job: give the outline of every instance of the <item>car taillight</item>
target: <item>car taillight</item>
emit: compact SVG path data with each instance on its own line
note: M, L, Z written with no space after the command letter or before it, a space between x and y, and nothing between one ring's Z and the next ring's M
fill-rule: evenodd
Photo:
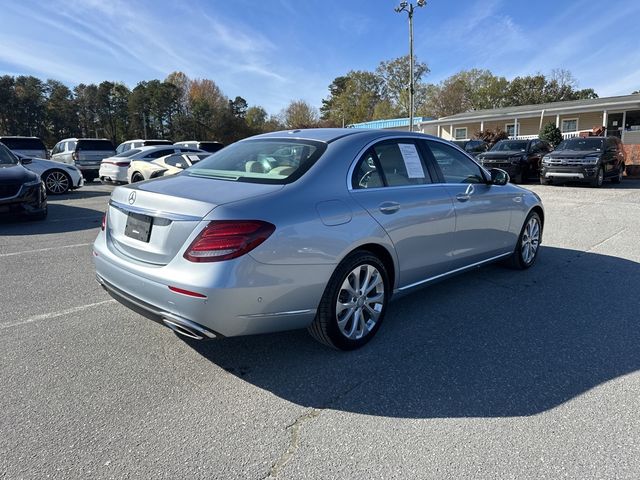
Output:
M271 223L255 220L239 220L237 221L211 221L196 238L185 252L184 258L193 262L211 262L227 260L239 257L249 252L265 241L275 230L275 226Z
M105 212L102 218L101 226L101 230L105 232L107 220L107 213Z
M125 166L129 166L130 163L128 162L115 162L114 164L117 166L121 167Z

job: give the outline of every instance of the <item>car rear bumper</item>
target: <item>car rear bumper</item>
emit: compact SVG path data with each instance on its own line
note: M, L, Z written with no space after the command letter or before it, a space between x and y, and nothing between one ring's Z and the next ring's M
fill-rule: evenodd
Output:
M128 167L121 167L116 165L108 164L101 164L98 175L101 181L107 183L124 184L128 183L127 173L128 171Z
M180 256L167 265L159 267L142 266L113 253L106 244L105 234L101 233L94 245L94 262L99 283L119 302L144 316L160 322L171 316L192 323L215 336L235 336L274 332L307 327L312 322L325 287L333 271L333 265L268 265L257 262L249 255L225 262L201 263L191 263ZM170 286L204 295L203 299L170 290Z

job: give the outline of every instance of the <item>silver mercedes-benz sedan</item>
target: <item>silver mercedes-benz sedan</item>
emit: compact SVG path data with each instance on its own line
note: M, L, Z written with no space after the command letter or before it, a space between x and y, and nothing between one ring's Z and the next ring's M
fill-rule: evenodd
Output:
M99 283L119 302L189 338L201 339L262 333L306 327L317 340L344 351L360 347L371 339L380 328L391 296L417 288L454 274L502 259L523 270L533 265L539 252L544 216L539 196L509 182L504 170L485 170L460 148L438 138L410 132L345 129L313 129L267 133L232 144L179 174L114 189L93 253Z

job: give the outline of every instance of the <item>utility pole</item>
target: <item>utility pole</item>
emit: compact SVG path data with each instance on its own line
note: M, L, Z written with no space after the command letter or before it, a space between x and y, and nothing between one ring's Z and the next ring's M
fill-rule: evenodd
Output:
M408 15L409 27L409 48L410 70L409 95L409 131L413 131L414 105L414 71L413 38L413 24L414 4L406 1L402 1L399 6L394 9L398 13L405 11ZM417 7L424 7L426 4L426 0L417 0Z

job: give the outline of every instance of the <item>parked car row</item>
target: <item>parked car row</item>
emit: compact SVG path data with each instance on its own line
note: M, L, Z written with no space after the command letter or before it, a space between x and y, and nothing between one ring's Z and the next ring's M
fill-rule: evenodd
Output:
M570 181L585 182L595 187L600 187L606 178L615 183L621 183L625 169L625 155L622 143L618 137L595 137L573 138L564 140L554 149L550 143L540 139L518 140L499 140L490 150L478 153L486 144L480 140L460 141L452 142L468 153L475 155L480 164L488 168L499 168L506 171L514 183L525 183L529 181L539 181L543 184L562 183Z

